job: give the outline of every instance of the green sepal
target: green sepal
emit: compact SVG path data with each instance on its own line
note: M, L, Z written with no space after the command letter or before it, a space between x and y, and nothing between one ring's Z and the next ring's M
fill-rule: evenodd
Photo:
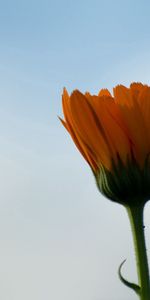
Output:
M116 164L112 160L112 166L111 171L106 169L104 166L100 166L99 170L94 174L96 179L97 186L101 193L111 200L120 203L124 205L138 205L138 200L140 205L142 201L144 203L149 200L150 196L150 166L149 157L148 155L142 169L133 157L132 161L128 160L125 166L118 156L118 163Z
M140 294L140 289L141 291L140 286L136 285L138 284L132 283L127 280L122 276L121 271L122 267L126 260L126 258L120 265L118 269L118 272L119 278L123 284L135 291L139 296Z

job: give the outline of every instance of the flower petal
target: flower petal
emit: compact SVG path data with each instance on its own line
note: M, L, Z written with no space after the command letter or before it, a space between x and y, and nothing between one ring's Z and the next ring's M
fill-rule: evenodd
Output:
M91 96L91 99L89 98L91 105L93 102L93 108L97 117L101 123L108 143L110 149L114 160L117 161L118 159L118 155L119 155L124 163L126 163L127 158L129 158L131 154L130 149L131 151L131 144L129 135L122 116L122 113L118 108L112 97L106 96L101 97Z
M71 117L70 104L70 99L66 89L64 89L62 98L63 110L66 121L66 122L60 118L60 120L64 126L70 134L75 144L79 150L80 152L93 169L95 171L98 167L96 161L97 161L95 157L95 161L94 158L93 152L91 155L92 150L88 149L87 148L79 136L76 131Z
M111 98L111 94L108 89L101 89L98 94L99 98L101 96L110 96Z
M96 118L88 102L86 97L78 91L74 91L71 96L70 99L70 107L73 120L79 135L80 135L82 140L92 149L95 154L97 158L97 162L98 161L100 165L101 163L105 165L105 167L110 168L111 162L111 157L104 134L103 129L100 123L98 123Z
M144 161L149 149L147 140L145 138L145 131L146 133L145 123L143 117L141 117L141 113L139 105L138 100L132 97L132 94L129 89L128 89L123 86L117 86L114 90L114 92L115 102L119 105L124 117L124 121L130 133L130 135L132 142L134 146L133 150L135 158L140 162L140 165L143 165Z

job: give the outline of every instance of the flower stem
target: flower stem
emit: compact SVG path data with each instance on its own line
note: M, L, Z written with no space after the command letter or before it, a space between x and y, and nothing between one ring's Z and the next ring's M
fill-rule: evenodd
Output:
M136 260L138 277L138 283L140 287L140 291L139 295L141 300L150 300L150 283L149 276L148 263L146 249L144 232L143 215L144 205L143 205L135 207L135 206L126 207L127 209L128 214L132 231L133 239L134 243Z

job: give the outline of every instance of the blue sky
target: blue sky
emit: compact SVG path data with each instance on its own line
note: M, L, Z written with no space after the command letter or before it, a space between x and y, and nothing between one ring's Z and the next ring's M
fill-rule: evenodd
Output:
M129 85L131 81L141 81L150 85L150 21L149 17L150 5L149 1L63 1L42 1L1 1L0 6L0 122L0 177L1 181L0 202L0 298L7 300L46 300L50 299L57 300L117 300L136 299L136 295L120 284L117 274L117 267L123 259L128 258L124 271L126 277L136 281L135 263L129 226L126 214L121 206L113 204L100 195L97 190L90 170L77 151L70 138L56 117L61 114L61 96L64 85L70 93L75 88L96 93L103 87L113 88L118 83ZM147 205L146 216L147 234L149 230L150 224L148 214L149 208ZM150 250L150 238L146 239ZM110 288L105 289L108 283Z

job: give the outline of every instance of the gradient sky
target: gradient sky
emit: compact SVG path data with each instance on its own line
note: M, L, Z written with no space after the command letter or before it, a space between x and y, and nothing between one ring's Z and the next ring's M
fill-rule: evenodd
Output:
M96 93L103 87L113 88L118 83L129 85L131 81L139 81L150 84L150 1L120 1L58 0L52 1L44 0L8 1L0 1L0 124L0 180L1 184L0 195L0 298L4 300L125 300L137 300L136 295L120 283L117 274L117 269L122 260L128 258L123 270L125 277L132 281L137 281L134 254L129 225L126 213L122 207L107 200L98 193L91 171L76 149L70 138L58 120L57 115L62 115L61 108L61 97L63 86L67 88L70 93L75 87L84 92L88 90L92 93ZM150 250L150 206L147 205L145 217L148 249Z

